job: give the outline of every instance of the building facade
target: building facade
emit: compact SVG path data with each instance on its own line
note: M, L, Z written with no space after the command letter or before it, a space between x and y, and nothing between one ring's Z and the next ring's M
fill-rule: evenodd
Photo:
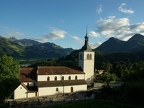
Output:
M93 83L94 69L94 60L95 56L94 52L90 47L88 43L88 38L86 33L85 39L85 43L84 46L80 49L78 63L79 64L78 67L74 67L58 66L39 66L36 68L21 68L20 71L19 78L20 84L14 91L14 99L23 99L27 98L40 97L52 95L63 94L76 92L81 91L86 91L87 89L87 85L89 85Z

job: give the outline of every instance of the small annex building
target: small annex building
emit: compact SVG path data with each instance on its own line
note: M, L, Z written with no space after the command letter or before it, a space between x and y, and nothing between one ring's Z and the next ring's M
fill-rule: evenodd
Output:
M87 32L85 38L85 43L83 47L81 49L79 53L78 62L79 60L79 66L77 67L56 66L39 66L36 68L22 68L20 69L19 78L20 84L14 91L14 99L22 99L36 97L40 97L59 94L71 93L81 91L86 91L89 84L93 83L94 69L94 50L93 52L88 44L88 41Z

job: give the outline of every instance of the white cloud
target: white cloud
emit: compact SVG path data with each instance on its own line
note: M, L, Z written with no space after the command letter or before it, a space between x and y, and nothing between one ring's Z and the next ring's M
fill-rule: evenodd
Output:
M34 40L39 42L44 43L48 41L48 39L44 38L31 38L31 40Z
M17 32L11 31L13 32L9 31L5 31L5 33L8 37L12 37L21 38L21 37L25 35L24 34L20 32L16 31Z
M96 26L97 28L96 33L98 33L98 34L103 36L107 38L111 37L115 37L122 40L126 41L127 40L132 36L137 33L142 34L144 34L144 22L134 24L130 24L130 22L128 18L117 18L119 19L109 17L106 19L101 19L96 22Z
M105 19L100 19L100 20L96 22L97 27L99 32L100 33L105 36L108 37L114 36L117 35L122 35L126 34L130 32L128 26L129 28L130 23L129 25L129 19L125 18L120 18L118 19L109 19L103 20Z
M66 33L64 30L56 29L54 29L51 33L45 34L45 38L55 40L59 38L64 38Z
M123 6L127 6L125 5L127 4L123 3L119 6L118 10L123 13L128 13L133 14L134 12L134 10L128 9L123 8Z
M99 5L99 8L96 10L99 15L102 11L102 5Z
M108 16L108 18L112 20L113 18L114 20L115 16Z
M101 42L93 43L89 42L89 46L90 45L92 49L96 48L102 44Z
M83 43L83 39L82 41L79 37L75 36L71 36L71 38L72 38L76 41L80 43Z
M144 22L141 23L133 24L130 26L131 29L136 31L137 32L144 32Z
M99 37L100 35L94 31L90 31L90 33L88 35L92 37Z

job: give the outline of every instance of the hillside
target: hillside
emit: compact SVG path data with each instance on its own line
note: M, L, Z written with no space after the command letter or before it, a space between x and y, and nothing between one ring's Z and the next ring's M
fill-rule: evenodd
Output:
M74 50L71 48L62 48L62 47L57 45L53 43L48 42L46 43L41 43L33 40L27 39L23 39L19 40L15 38L11 37L13 38L7 38L0 36L0 55L5 54L9 56L11 56L17 58L32 58L30 59L37 58L56 58L60 57L65 56L68 54L69 54Z
M24 46L19 45L19 44L9 40L8 38L3 38L5 37L0 36L0 55L5 54L9 56L11 56L15 57L19 56L20 57L25 55L23 55L25 51L24 50Z
M144 36L139 34L135 34L135 35L131 37L128 41L122 41L118 39L114 38L110 38L110 39L106 41L97 48L95 49L98 51L105 53L113 53L117 52L126 53L128 52L129 53L137 52L143 50L144 50Z

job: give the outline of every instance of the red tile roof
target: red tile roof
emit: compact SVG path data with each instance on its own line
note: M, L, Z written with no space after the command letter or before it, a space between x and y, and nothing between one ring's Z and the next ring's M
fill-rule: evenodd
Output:
M36 74L41 75L49 75L64 74L85 74L80 67L73 67L59 66L38 66L38 73Z
M36 68L22 68L20 69L19 80L21 82L36 82L37 78L36 72Z

